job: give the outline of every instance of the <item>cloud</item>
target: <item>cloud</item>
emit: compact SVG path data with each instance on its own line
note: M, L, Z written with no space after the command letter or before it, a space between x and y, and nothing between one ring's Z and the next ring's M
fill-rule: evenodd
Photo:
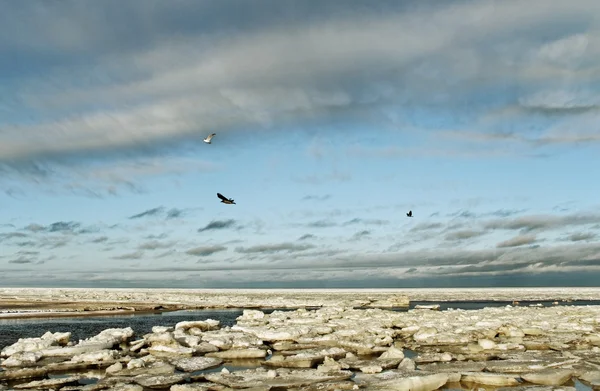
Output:
M156 2L150 8L139 2L124 6L106 1L89 7L71 7L60 4L24 3L10 6L3 15L29 15L26 22L5 16L0 20L0 50L8 60L0 64L0 72L13 80L1 108L10 113L34 113L34 121L5 116L0 126L0 173L29 180L31 184L58 182L57 189L92 196L115 195L119 189L145 191L139 177L216 169L214 165L176 154L211 131L221 133L282 128L286 125L353 123L386 124L417 132L435 125L416 120L414 113L428 114L431 110L447 121L445 129L433 129L436 134L471 126L494 143L586 143L599 141L592 119L599 101L590 84L599 50L598 22L588 17L600 9L595 0L579 0L576 8L560 2L548 5L544 0L495 2L484 0L407 6L390 1L374 9L362 1L350 4L309 2L295 8L292 16L287 2L260 1L233 15L228 2L211 5L185 1L175 10ZM503 156L520 152L510 149L435 145L425 148L391 148L383 153L402 156ZM559 119L578 119L578 126L566 133L560 120L526 136L505 131L509 119L521 124L522 116L552 116ZM349 180L351 173L336 171L297 177L297 181L313 184ZM108 23L99 21L97 15L113 14L115 8L121 11ZM254 17L240 20L245 11Z
M372 233L368 230L363 230L356 233L351 237L355 240L357 240L363 238L370 235Z
M315 247L309 244L300 245L291 243L280 243L278 244L271 244L259 245L248 247L238 247L234 250L239 253L249 254L254 253L267 253L286 252L290 253L304 251Z
M412 228L409 230L412 232L426 231L443 228L442 227L444 226L440 223L436 222L432 223L419 223L417 224Z
M461 210L447 215L450 217L461 218L474 218L478 216L474 213L467 210Z
M310 228L327 228L337 226L337 223L334 222L329 220L319 220L308 223L306 226Z
M585 233L583 232L580 232L569 235L566 239L573 242L584 241L588 241L596 238L597 234L589 232Z
M536 235L520 235L507 240L497 243L496 248L516 247L524 245L532 244L536 242Z
M228 219L226 220L214 220L207 224L205 227L198 229L198 232L202 232L210 230L218 230L231 228L235 226L237 222L233 219Z
M572 226L578 226L592 224L600 222L600 215L592 213L578 213L561 216L551 215L534 215L524 216L512 219L499 219L486 222L483 226L488 229L523 230L525 232L554 229Z
M310 239L312 239L316 238L316 236L312 234L305 234L298 238L299 241Z
M120 260L133 260L140 259L144 256L144 252L142 251L134 251L136 252L132 252L112 257L113 259Z
M90 241L90 242L95 243L102 243L108 241L108 237L106 236L101 236L96 238L95 238Z
M95 233L100 231L102 227L92 225L83 228L81 223L73 221L57 221L46 226L34 223L29 224L22 229L36 234L47 233L59 233L63 235L77 235ZM48 236L45 240L50 240ZM59 239L64 241L64 237ZM58 237L54 238L58 240Z
M129 219L136 219L144 217L153 217L161 214L164 212L165 208L161 206L161 207L152 208L137 214L130 216Z
M186 254L203 257L211 255L218 252L226 251L228 249L227 248L223 246L218 245L216 246L203 246L190 249L186 251Z
M174 246L176 242L162 242L155 240L151 241L150 241L140 244L138 247L139 250L153 250L170 248Z
M327 194L319 196L320 195L308 195L302 198L303 201L325 201L331 198L331 195Z
M166 233L162 233L160 234L151 234L146 236L145 238L148 239L164 239L168 237L168 234Z
M450 241L457 241L469 239L478 237L484 235L485 233L484 231L470 230L460 230L452 232L451 232L447 234L446 233L445 240Z
M56 222L49 225L46 229L49 232L72 232L76 229L80 227L81 225L80 223L72 222L64 222L60 221L62 222Z
M500 217L507 217L524 212L526 210L522 209L520 210L512 209L500 209L490 213L492 215Z
M389 220L371 219L354 218L354 219L348 221L343 223L344 226L356 224L373 225L384 225L389 224Z
M174 208L173 208L168 211L167 212L167 219L172 219L182 217L186 212L186 210Z
M24 238L28 235L20 232L9 232L7 233L0 233L0 241L5 240L13 239L18 238Z
M9 261L8 262L8 263L15 264L31 264L36 262L36 259L32 257L27 257L22 255L17 258Z
M37 224L32 223L25 227L26 230L33 232L38 232L45 231L46 229L44 226Z

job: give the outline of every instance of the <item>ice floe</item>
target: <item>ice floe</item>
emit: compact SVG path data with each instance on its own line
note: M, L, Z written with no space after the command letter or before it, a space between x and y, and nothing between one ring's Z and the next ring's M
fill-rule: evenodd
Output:
M223 327L217 320L203 319L153 327L152 332L139 336L130 328L108 329L90 338L70 343L70 332L48 332L38 338L24 338L2 349L0 355L0 388L74 390L132 390L169 389L173 391L242 389L247 390L393 390L432 391L441 388L506 388L515 391L572 391L576 379L589 389L600 385L600 306L498 307L475 310L432 311L420 309L398 312L380 308L357 309L352 306L326 306L315 310L275 311L269 314L257 310L245 310L233 327Z

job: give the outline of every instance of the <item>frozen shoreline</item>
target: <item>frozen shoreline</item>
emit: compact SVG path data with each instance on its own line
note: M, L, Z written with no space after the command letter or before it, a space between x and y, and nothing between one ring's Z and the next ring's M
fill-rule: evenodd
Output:
M570 288L433 288L411 289L166 289L74 288L0 288L0 318L18 318L72 316L94 316L108 314L125 314L188 309L267 308L316 308L332 306L368 308L379 308L408 307L411 301L445 302L454 301L553 301L600 300L600 288Z

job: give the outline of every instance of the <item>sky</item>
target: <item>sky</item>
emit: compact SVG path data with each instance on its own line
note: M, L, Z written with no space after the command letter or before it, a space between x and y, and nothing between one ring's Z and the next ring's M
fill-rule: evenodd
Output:
M233 0L207 1L107 0L99 2L29 0L25 2L3 1L0 22L0 286L229 288L372 288L494 286L598 286L600 281L600 25L600 1L488 0L389 1L385 0ZM235 200L236 206L219 203L217 191ZM214 131L212 145L201 141Z

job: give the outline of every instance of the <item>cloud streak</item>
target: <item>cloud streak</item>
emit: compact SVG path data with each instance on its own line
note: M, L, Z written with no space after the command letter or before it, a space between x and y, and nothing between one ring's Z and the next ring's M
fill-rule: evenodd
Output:
M229 219L225 220L214 220L210 222L205 226L203 228L199 228L197 232L203 232L213 230L220 230L227 229L235 227L236 223L237 222L233 219Z
M183 39L180 35L181 25L149 23L156 28L150 31L144 20L165 20L161 12L170 13L161 6L149 7L133 1L126 11L132 31L147 31L125 44L115 37L115 26L100 23L91 15L105 13L107 2L88 10L36 3L10 7L31 15L31 23L26 30L8 19L3 20L2 36L20 37L0 42L0 48L9 53L17 47L42 48L46 51L23 53L48 68L45 77L30 76L17 85L19 100L11 103L14 108L29 108L44 113L60 108L69 114L24 125L5 123L0 134L0 159L7 163L99 149L151 149L170 140L195 139L210 130L219 132L237 128L268 128L293 119L297 122L357 113L367 119L382 108L395 105L452 102L443 95L455 91L454 84L492 88L505 84L533 87L543 81L570 80L574 85L570 92L556 91L526 93L513 103L524 110L571 111L575 108L593 109L598 103L577 90L579 81L593 69L589 64L598 52L598 36L589 15L600 9L596 1L579 0L577 8L534 0L525 5L519 2L466 1L408 8L386 2L386 13L362 7L326 12L309 4L301 6L301 16L281 24L262 16L263 22L241 27L237 33L213 24L204 31L188 21ZM237 18L223 11L228 5L210 6L184 2L185 10L203 21L210 16L222 26L239 25ZM547 31L560 23L570 23L583 31L575 35L547 40ZM576 133L558 139L551 131L538 138L546 142L593 141L597 138ZM66 35L53 32L41 14L60 19ZM49 62L56 53L65 53L64 62L53 68ZM284 6L262 1L254 6L263 10ZM80 64L85 58L99 64L96 70ZM82 30L80 23L88 23L89 29ZM480 31L486 31L486 40L482 41ZM88 49L92 47L101 49L95 54ZM474 101L476 94L463 98ZM85 109L93 105L102 109Z

